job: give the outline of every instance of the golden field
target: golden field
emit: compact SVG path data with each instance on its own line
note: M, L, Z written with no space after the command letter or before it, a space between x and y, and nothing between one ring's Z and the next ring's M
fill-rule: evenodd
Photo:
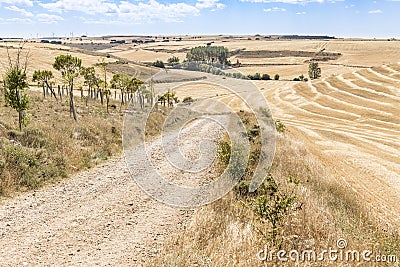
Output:
M244 74L267 73L272 76L279 74L280 80L262 81L248 81L256 86L265 97L275 119L279 119L287 128L287 132L278 138L276 159L272 171L279 177L288 174L308 177L305 185L296 192L309 210L305 210L292 220L298 220L289 231L300 232L309 237L315 229L318 235L316 242L323 247L325 239L334 242L337 238L345 236L353 246L358 247L360 240L367 242L383 241L378 247L386 247L388 242L384 233L396 234L400 226L400 105L400 41L339 39L329 40L257 40L253 37L202 36L197 38L183 37L182 41L160 42L141 44L126 43L90 52L75 47L81 41L73 40L74 46L70 47L67 40L63 46L31 42L25 43L23 49L30 52L28 71L29 76L37 69L52 69L51 65L57 55L68 53L81 58L84 66L91 66L104 59L108 62L126 61L123 68L119 67L108 70L107 76L109 80L115 72L122 71L146 81L155 74L162 78L165 71L146 65L157 60L167 61L171 56L178 56L182 61L190 48L212 42L213 46L225 46L231 51L238 51L229 59L233 64L239 60L244 65L227 72L240 72ZM239 212L233 207L231 195L221 201L201 210L188 229L195 234L184 236L192 243L196 241L203 246L202 253L217 257L214 250L216 244L222 244L223 248L243 259L251 253L248 246L260 246L257 240L244 235L247 226L234 218L219 216L223 214ZM226 104L235 111L248 110L248 106L228 89L209 82L211 75L198 72L183 72L168 70L176 78L202 79L175 87L168 83L157 84L157 90L173 90L181 100L185 97L212 99ZM305 82L296 82L292 79L302 75L307 76L310 57L303 55L317 55L323 52L341 54L337 58L319 62L322 72L321 79ZM199 248L180 241L181 235L169 241L172 248L179 247L182 253L177 256L174 251L165 251L177 266L186 266L187 262L178 260ZM4 74L7 64L6 43L0 43L0 75ZM235 247L223 242L224 235L228 238L236 237L241 243ZM208 228L221 231L220 235L211 236L203 230ZM156 261L153 266L168 266L168 262ZM92 39L81 42L107 43L103 40ZM228 224L230 228L219 229L217 223ZM226 78L226 84L235 84L235 79ZM61 76L54 70L57 82L61 84ZM330 207L335 201L344 206ZM220 265L233 263L220 259ZM269 57L271 51L280 54ZM392 251L399 247L388 245ZM84 85L79 79L77 88ZM358 209L359 213L347 214ZM32 82L32 90L38 90ZM10 48L10 54L14 53L15 49ZM310 219L313 214L319 218ZM20 44L14 43L7 45L16 46ZM307 228L301 229L302 222ZM377 237L372 234L375 228ZM206 224L201 220L208 218Z

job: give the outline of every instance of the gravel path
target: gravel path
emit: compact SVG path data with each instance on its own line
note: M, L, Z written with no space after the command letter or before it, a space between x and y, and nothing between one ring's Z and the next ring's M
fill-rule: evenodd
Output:
M5 201L0 206L0 266L141 266L152 257L157 256L164 239L182 228L194 212L191 210L184 210L167 206L154 200L139 189L127 168L123 158L118 158L96 168L83 172L57 184L43 188L37 191L25 193ZM201 138L220 139L224 131L210 120L201 119L187 126L183 131L180 149L185 156L192 158L198 157L199 149L193 149ZM162 167L163 173L167 173L172 181L179 183L190 179L170 165L165 163L165 158L158 156L161 151L158 138L150 144L152 160L156 166ZM192 175L195 181L209 180L212 175L213 165L201 172ZM145 175L139 172L134 175ZM199 133L196 135L187 133Z

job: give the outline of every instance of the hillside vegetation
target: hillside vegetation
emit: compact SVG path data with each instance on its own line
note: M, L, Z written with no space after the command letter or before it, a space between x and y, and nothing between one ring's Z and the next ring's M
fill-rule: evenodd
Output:
M44 98L40 93L30 92L30 123L21 131L17 130L17 114L9 107L5 107L3 95L0 100L0 195L8 195L14 191L36 188L44 184L56 181L78 171L86 169L106 160L115 155L120 155L122 149L121 138L122 114L113 109L108 115L100 102L90 101L88 107L83 99L76 101L77 108L80 118L76 123L69 115L69 101L58 101L53 98Z
M262 186L254 193L249 193L247 180L256 161L251 158L245 179L236 186L235 190L220 200L198 210L190 224L180 235L172 237L165 243L162 257L158 257L148 266L258 266L262 263L257 257L257 253L266 247L270 250L302 251L311 248L317 252L330 247L335 248L338 240L346 239L348 249L363 251L370 248L375 254L400 256L400 234L397 229L376 218L357 197L351 189L340 184L329 173L325 172L323 164L316 159L301 142L297 141L293 135L285 129L283 124L279 123L277 128L281 132L278 136L276 155L269 175ZM250 131L254 126L254 118L248 114L240 114ZM258 150L259 144L256 136L251 145L252 156ZM327 260L323 262L302 262L314 266L332 263ZM228 150L220 149L221 169L225 166L223 154ZM277 261L276 256L272 262L279 265L284 263ZM297 263L288 261L289 266L298 266ZM392 266L392 263L381 263L381 266ZM278 224L273 224L273 218L278 218ZM221 143L225 147L225 140ZM265 216L268 212L272 216Z

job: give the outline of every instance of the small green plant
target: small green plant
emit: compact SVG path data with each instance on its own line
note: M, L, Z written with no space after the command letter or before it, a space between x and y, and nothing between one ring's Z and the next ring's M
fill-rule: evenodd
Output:
M231 143L227 141L220 141L218 145L218 155L220 163L225 167L229 164L229 162L231 154Z
M286 126L279 120L275 120L275 127L278 133L285 133L286 130Z
M280 227L282 226L286 218L290 213L291 211L295 209L296 203L296 196L293 194L289 194L280 190L273 176L269 174L264 182L265 184L263 188L264 194L250 200L251 206L255 215L262 225L268 225L266 231L260 230L263 235L272 239L273 245L277 245L279 240L278 239L278 235Z
M274 79L275 80L279 80L280 79L280 75L279 74L275 74Z

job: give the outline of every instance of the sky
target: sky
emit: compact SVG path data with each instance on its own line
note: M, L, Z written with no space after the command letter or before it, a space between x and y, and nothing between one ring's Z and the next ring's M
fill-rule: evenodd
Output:
M255 34L272 35L277 34L326 35L338 37L382 38L400 38L400 0L235 0L192 0L188 1L180 0L122 0L118 1L108 0L0 0L0 38L9 37L18 37L29 38L59 36L57 37L117 35L172 35L229 34L236 35Z

